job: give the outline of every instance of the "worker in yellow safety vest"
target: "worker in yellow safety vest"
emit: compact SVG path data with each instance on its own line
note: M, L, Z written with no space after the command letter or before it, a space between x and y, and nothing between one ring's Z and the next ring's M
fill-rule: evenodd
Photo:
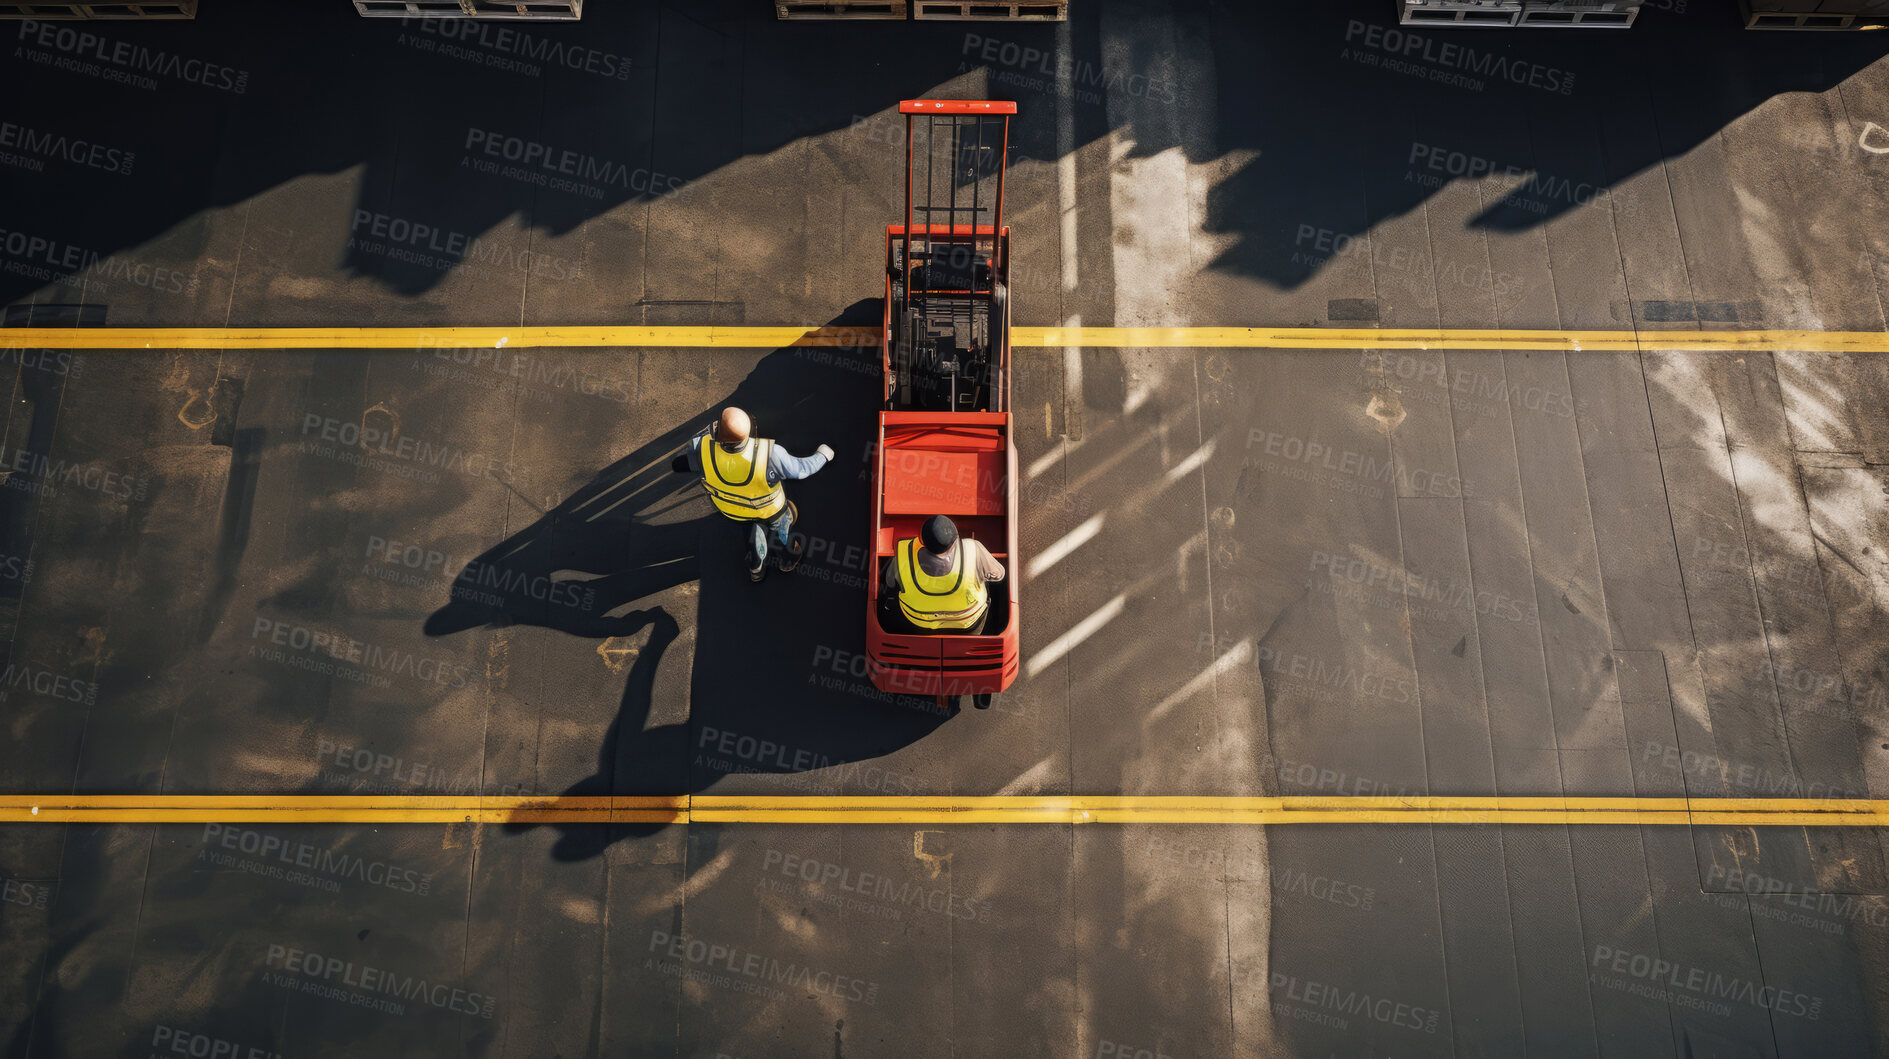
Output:
M909 630L921 633L980 634L989 614L988 582L1002 582L1006 573L1001 563L976 539L960 537L951 518L938 514L922 525L920 537L900 540L882 575L880 596L894 627L900 619Z
M750 581L762 581L770 558L786 573L798 567L805 541L792 533L798 510L785 494L784 480L809 478L834 457L833 449L823 444L809 457L796 457L770 439L753 437L751 419L744 410L731 406L723 410L716 424L705 428L693 438L687 451L672 462L672 470L699 476L714 506L726 517L745 524Z

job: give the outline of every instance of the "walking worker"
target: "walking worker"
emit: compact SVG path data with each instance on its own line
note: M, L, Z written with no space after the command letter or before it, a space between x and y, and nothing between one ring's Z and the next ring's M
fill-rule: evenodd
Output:
M722 410L717 423L705 428L692 439L688 451L671 462L673 471L699 475L713 504L728 518L747 524L747 561L751 582L763 581L770 556L783 572L791 572L799 564L805 540L792 534L798 508L786 497L783 481L805 479L824 467L835 455L830 447L822 443L813 455L797 458L770 439L753 437L750 417L740 408L730 406Z
M953 521L944 515L935 515L922 526L920 537L900 540L881 578L881 598L888 604L896 598L899 613L915 632L980 635L989 613L987 582L1001 582L1006 576L1004 567L978 540L960 537Z

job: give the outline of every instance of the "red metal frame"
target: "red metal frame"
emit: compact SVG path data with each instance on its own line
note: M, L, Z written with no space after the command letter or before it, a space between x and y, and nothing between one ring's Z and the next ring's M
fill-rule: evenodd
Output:
M906 118L905 140L907 151L905 176L904 221L899 230L904 234L903 259L911 261L910 237L913 231L912 199L914 152L913 117L917 115L957 115L1003 117L1000 138L997 194L991 226L974 226L977 232L986 234L1003 228L1003 207L1007 170L1009 117L1017 113L1016 102L1010 101L939 100L918 99L900 101L899 110ZM997 263L1007 268L1007 243L999 253ZM924 226L927 232L947 226L928 225ZM971 226L951 225L954 231ZM928 142L928 150L935 150L935 145Z
M972 413L882 411L872 465L873 507L869 539L873 556L869 569L865 613L869 676L875 686L889 692L928 696L992 694L1005 690L1020 673L1020 554L1018 549L1017 456L1010 412ZM978 539L1007 566L1006 580L990 588L1006 593L1008 608L1004 628L983 635L894 633L883 630L878 617L878 599L883 566L893 555L897 540L915 535L922 516L886 514L888 431L926 425L997 433L1002 455L1004 512L1001 516L956 515L962 535ZM925 452L893 446L896 452Z
M1018 545L1017 455L1010 412L1010 346L1006 318L995 360L1002 379L992 392L990 412L881 410L872 466L871 548L865 615L870 676L876 687L890 692L943 697L1001 692L1020 673L1020 585L1022 565ZM911 241L915 235L931 243L967 242L981 255L987 241L990 290L927 290L928 295L992 299L992 334L998 333L996 288L1006 287L1010 230L1001 223L1008 144L1008 116L1017 113L1014 101L906 100L899 110L908 117L904 224L887 224L881 359L885 399L890 400L897 384L891 358L894 315L906 307L894 303L893 274L898 262L911 262ZM1003 628L984 635L887 633L879 624L878 601L882 570L899 539L915 535L922 518L910 500L929 496L958 510L942 511L959 522L961 534L979 540L1006 565L1007 580L990 588L1008 605ZM913 115L1004 116L999 156L997 197L990 224L913 224ZM888 452L895 454L892 471L900 480L890 490L907 510L888 514ZM991 506L993 488L1002 490L1001 515ZM988 481L994 467L1002 470L1001 484Z
M1017 107L1015 101L932 100L928 99L902 100L898 108L902 114L928 113L968 115L1017 115Z

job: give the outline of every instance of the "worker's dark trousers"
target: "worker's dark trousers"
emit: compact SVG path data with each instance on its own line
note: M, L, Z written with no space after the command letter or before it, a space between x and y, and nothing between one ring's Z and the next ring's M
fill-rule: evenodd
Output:
M747 544L746 562L750 573L762 570L771 556L776 567L782 567L791 554L791 539L796 508L789 502L772 520L747 522L743 528Z

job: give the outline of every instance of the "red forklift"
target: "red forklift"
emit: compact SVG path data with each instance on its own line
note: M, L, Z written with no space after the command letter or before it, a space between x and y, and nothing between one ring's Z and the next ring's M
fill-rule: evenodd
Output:
M942 708L966 694L982 709L1019 674L1018 596L1021 566L1017 543L1017 457L1011 414L1007 231L1002 217L1009 123L1017 105L1002 101L908 100L899 104L906 121L905 223L886 227L886 275L881 347L884 390L873 464L872 531L876 560L870 565L866 621L870 680L883 691L935 697ZM989 613L982 635L890 632L879 598L882 571L900 539L916 537L925 520L940 513L951 518L960 534L980 541L1007 570L1005 581L990 586Z

